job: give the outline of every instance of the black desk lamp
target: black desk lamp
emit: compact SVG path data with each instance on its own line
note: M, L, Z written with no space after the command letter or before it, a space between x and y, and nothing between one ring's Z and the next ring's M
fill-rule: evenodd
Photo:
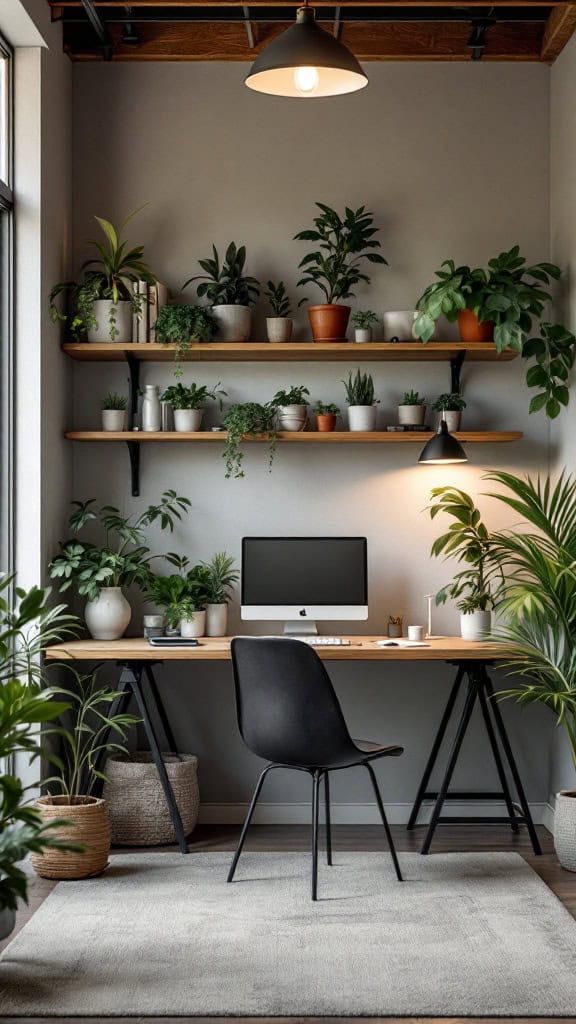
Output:
M422 451L418 460L420 464L436 464L443 465L469 462L467 456L458 440L448 432L446 421L443 417L439 422L436 434L428 441Z

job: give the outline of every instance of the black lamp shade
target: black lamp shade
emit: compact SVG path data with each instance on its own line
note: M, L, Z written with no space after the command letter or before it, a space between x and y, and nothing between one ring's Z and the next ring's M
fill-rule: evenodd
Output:
M354 55L340 42L317 25L312 8L305 7L298 10L296 23L271 42L258 56L245 80L245 84L253 90L273 95L297 98L314 98L344 94L359 90L368 84L368 79Z
M437 432L427 443L423 449L418 460L420 464L427 464L431 465L438 464L443 465L469 462L467 456L458 440L448 432L446 423L443 418L439 423Z

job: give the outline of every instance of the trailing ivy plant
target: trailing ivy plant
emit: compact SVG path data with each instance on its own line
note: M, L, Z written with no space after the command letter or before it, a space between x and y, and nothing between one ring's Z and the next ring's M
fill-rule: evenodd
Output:
M216 321L209 309L196 304L166 304L160 310L154 329L156 341L162 344L176 344L175 364L175 374L177 378L182 376L181 362L189 348L192 342L210 342L214 336L216 329Z
M362 206L355 211L347 207L343 218L333 209L321 202L316 202L321 213L313 220L314 228L301 231L295 236L295 240L318 242L318 248L304 257L298 267L305 272L298 282L297 287L313 284L318 287L325 297L326 303L331 304L355 295L353 288L360 282L369 283L370 278L361 269L363 262L387 265L385 258L372 250L380 248L382 244L373 237L379 232L373 225L373 215ZM308 300L303 298L298 305Z
M205 274L189 278L182 286L182 290L195 281L201 281L196 290L199 297L206 296L212 305L240 305L249 306L255 304L260 292L260 284L255 278L245 274L246 246L237 247L232 241L228 246L222 265L216 246L212 246L213 258L202 259L198 261Z
M274 430L276 413L276 408L269 403L265 404L253 403L234 404L224 417L223 423L227 433L225 448L223 454L226 464L225 479L245 477L242 465L244 453L241 449L242 440L245 435L253 437L259 435L265 435L268 441L269 461L269 468L271 472L276 446L276 435Z

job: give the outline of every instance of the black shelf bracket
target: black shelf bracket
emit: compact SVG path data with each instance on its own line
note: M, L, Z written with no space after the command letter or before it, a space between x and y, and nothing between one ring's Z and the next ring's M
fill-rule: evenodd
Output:
M458 355L450 359L451 377L451 394L461 393L461 371L465 358L466 354L464 350L458 353Z
M128 420L127 426L129 431L133 431L135 419L138 409L139 385L140 381L140 361L130 353L124 353L129 372ZM140 490L140 443L135 441L127 441L130 462L131 476L131 489L133 498L139 496Z
M128 441L126 443L128 448L131 472L131 489L133 497L138 497L140 492L140 442Z

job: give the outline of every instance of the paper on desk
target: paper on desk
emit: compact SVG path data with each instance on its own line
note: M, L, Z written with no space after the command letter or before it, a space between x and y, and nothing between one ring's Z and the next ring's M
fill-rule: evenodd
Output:
M387 647L401 647L405 648L426 647L430 646L428 642L414 641L401 638L395 639L389 638L391 639L384 639L375 641L378 646Z

